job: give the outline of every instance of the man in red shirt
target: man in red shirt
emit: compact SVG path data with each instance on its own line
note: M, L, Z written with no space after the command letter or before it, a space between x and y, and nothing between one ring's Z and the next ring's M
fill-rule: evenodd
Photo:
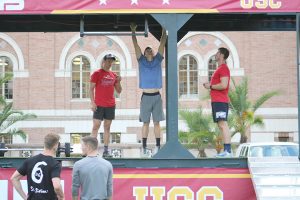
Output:
M230 71L226 63L226 60L229 56L229 51L227 48L221 47L215 56L217 61L219 65L217 69L212 76L210 83L204 83L203 85L206 89L210 89L210 93L212 105L212 113L214 122L218 125L223 137L224 148L224 152L217 155L217 157L232 157L231 150L231 138L229 128L227 122L228 111L229 105L229 99L228 95L230 79Z
M120 82L122 78L110 70L113 63L116 59L113 54L106 54L103 59L102 68L96 71L91 75L90 84L90 92L91 108L94 113L93 116L93 126L91 135L96 137L102 121L104 121L104 148L103 157L110 157L108 149L110 134L110 129L112 121L115 117L115 104L114 89L117 93L121 93L122 89Z

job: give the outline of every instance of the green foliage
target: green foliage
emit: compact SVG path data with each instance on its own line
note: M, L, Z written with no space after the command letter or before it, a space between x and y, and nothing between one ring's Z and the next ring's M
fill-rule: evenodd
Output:
M262 94L258 99L253 102L250 101L248 95L248 79L244 77L239 85L232 79L233 85L229 92L230 104L231 113L229 116L228 123L230 127L233 131L232 136L237 133L241 133L241 138L240 143L247 142L250 131L250 127L254 125L259 126L263 126L263 117L255 115L255 111L260 107L267 101L274 96L279 95L279 91L273 91Z
M214 123L213 123L211 115L205 114L203 112L202 108L198 109L194 111L182 110L179 113L180 117L184 120L188 127L188 132L180 131L179 132L179 139L181 143L186 144L184 145L188 148L198 149L198 157L206 157L205 150L205 149L214 145L216 137L219 133L220 132L214 130L217 130Z
M29 119L36 118L36 115L32 114L24 114L23 112L19 111L13 109L13 103L11 102L6 102L6 101L3 96L0 96L0 131L1 135L0 136L6 134L17 135L21 137L25 140L26 138L26 134L21 130L13 129L9 129L12 125L19 121L23 121ZM0 78L0 86L4 83L11 79L12 75L7 75L4 77Z

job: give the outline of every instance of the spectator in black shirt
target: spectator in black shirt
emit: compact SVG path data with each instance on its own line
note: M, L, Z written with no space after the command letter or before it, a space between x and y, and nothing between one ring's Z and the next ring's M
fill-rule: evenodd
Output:
M44 149L43 153L39 154L24 161L21 167L17 169L11 177L12 183L16 190L24 200L64 200L64 196L62 188L60 181L61 165L58 161L54 159L58 146L60 137L56 134L47 134L44 139ZM27 176L27 181L28 191L27 196L21 186L20 180L23 176Z

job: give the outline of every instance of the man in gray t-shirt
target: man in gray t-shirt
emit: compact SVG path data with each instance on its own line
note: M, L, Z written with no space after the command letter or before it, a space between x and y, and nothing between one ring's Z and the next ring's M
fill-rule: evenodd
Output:
M80 200L112 200L113 186L113 178L112 180L113 172L113 168L111 163L98 156L98 142L96 138L91 136L87 136L82 139L82 149L83 155L86 155L86 157L78 161L74 164L72 178L72 194L73 200L78 200L79 187L80 189Z

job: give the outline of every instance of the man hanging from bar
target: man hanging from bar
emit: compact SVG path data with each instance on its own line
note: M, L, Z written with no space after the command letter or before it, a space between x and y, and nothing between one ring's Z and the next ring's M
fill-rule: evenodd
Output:
M154 132L156 140L156 145L154 153L156 153L160 148L161 132L160 125L160 121L163 121L165 118L163 111L162 101L161 96L159 91L162 87L162 69L161 65L163 58L164 50L166 42L166 31L163 27L159 46L158 51L156 55L154 55L153 49L149 46L146 47L143 55L139 45L138 44L136 36L136 31L137 25L133 23L130 26L132 33L132 39L135 50L136 57L138 61L139 67L139 86L143 92L141 99L140 108L140 114L139 118L142 123L143 121L142 134L142 142L143 144L142 157L150 157L147 150L147 141L149 130L150 118L152 114L152 117L154 125Z

